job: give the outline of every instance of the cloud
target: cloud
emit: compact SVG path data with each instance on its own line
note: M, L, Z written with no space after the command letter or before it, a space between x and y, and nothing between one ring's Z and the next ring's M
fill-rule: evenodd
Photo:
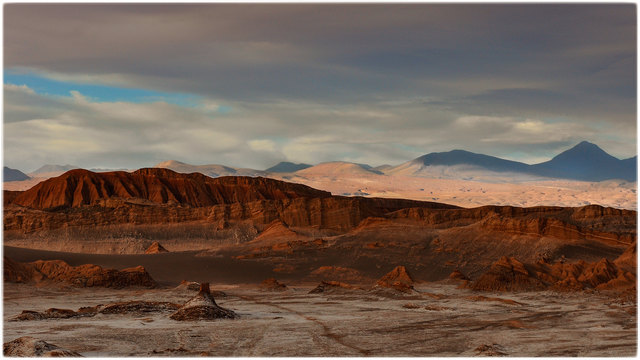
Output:
M157 5L9 4L6 8L5 52L7 68L25 67L46 72L53 76L195 94L224 99L301 99L318 98L340 102L384 96L435 93L443 95L469 96L463 82L471 79L480 86L474 92L491 91L496 80L516 82L524 89L543 82L556 91L570 94L571 90L584 89L601 94L603 88L570 85L582 82L592 85L600 80L590 78L601 69L624 58L629 59L611 80L628 93L634 83L635 61L635 10L633 5L594 5L525 4L519 5L443 4L303 4L269 4Z
M142 104L122 102L94 102L75 91L71 97L51 97L5 85L5 95L13 100L5 108L5 119L10 119L4 124L5 159L9 163L24 169L34 169L45 163L67 162L87 167L133 167L150 166L162 160L177 158L206 163L217 156L214 154L235 151L242 144L234 135L215 129L215 119L203 111L160 102ZM52 107L32 107L31 104L49 103Z
M13 166L35 168L45 162L72 163L89 167L141 167L169 159L262 168L282 160L313 162L335 160L396 164L429 152L463 149L527 161L552 155L581 140L591 140L619 157L636 154L636 21L634 5L585 4L207 4L167 5L147 4L8 4L5 8L5 68L73 84L108 85L116 89L133 88L156 94L181 94L191 99L188 104L161 96L142 103L126 97L98 98L80 86L64 96L49 96L18 83L5 85L5 161Z
M34 90L25 85L5 84L4 85L4 89L15 92L23 92L29 94L35 94Z
M276 152L277 150L277 146L275 142L271 140L265 139L260 139L258 140L250 140L248 143L250 148L257 151Z
M45 163L71 163L86 167L144 167L169 159L174 159L197 164L214 163L262 169L283 160L312 163L339 160L373 164L397 164L432 151L445 151L458 148L526 161L554 155L561 150L584 139L594 141L615 154L630 156L628 146L636 137L623 126L602 129L585 123L529 118L490 116L462 116L427 108L420 102L375 103L364 105L345 105L330 107L311 102L287 102L262 104L239 102L229 103L233 110L227 113L210 112L211 105L220 102L215 99L206 99L201 106L185 107L160 101L151 103L100 102L89 99L79 92L67 97L41 95L23 87L5 86L5 97L12 100L5 105L5 161L10 165L24 169L34 169ZM605 142L598 138L604 131L612 135Z

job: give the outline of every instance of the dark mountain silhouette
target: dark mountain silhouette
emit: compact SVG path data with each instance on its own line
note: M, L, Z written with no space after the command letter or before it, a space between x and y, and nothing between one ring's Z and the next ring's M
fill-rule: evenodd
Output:
M301 163L298 164L289 162L281 162L265 170L266 172L281 173L286 173L293 172L311 167L312 165Z
M433 153L425 155L413 160L414 163L426 166L431 166L442 165L446 166L459 165L474 165L488 170L500 172L527 172L529 165L520 162L501 159L496 157L474 153L462 150L455 150L447 152Z
M628 181L636 181L637 163L637 156L622 160L613 157L596 145L588 142L583 141L572 148L563 152L547 162L531 165L520 162L501 159L496 157L459 150L455 150L447 152L431 153L412 160L410 164L422 166L443 166L468 165L495 172L506 172L523 173L554 178L558 178L587 181L601 181L611 179L620 179Z
M594 144L584 141L574 147L556 156L552 160L531 166L534 173L545 176L590 181L600 181L610 179L623 179L629 181L636 181L637 156L629 159L620 160L610 155Z
M10 168L5 166L3 169L3 181L21 181L30 179L31 178L19 170Z

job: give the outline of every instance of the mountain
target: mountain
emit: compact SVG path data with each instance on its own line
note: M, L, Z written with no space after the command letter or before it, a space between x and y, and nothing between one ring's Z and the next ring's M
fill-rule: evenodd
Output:
M496 157L459 150L455 150L447 152L431 153L395 167L384 169L385 174L395 175L418 176L434 176L434 174L443 174L447 177L463 177L469 174L481 174L486 177L488 173L501 173L520 174L538 177L555 178L588 181L599 181L611 179L620 179L628 181L636 181L637 157L620 160L608 154L596 145L588 142L583 141L572 148L563 152L547 162L531 165L520 162L507 160Z
M530 166L534 172L540 175L559 178L564 178L587 181L599 181L611 179L621 179L629 181L636 181L637 157L629 158L631 159L620 160L610 155L596 145L585 141L583 141L574 147L558 155L549 161Z
M500 172L521 172L526 171L528 165L520 162L506 160L491 156L469 152L462 150L453 150L453 151L437 153L433 153L422 156L412 161L421 165L427 166L444 165L458 165L467 164L481 167L488 170Z
M210 177L231 176L265 176L267 172L258 170L245 168L235 168L217 164L197 165L193 165L174 160L164 161L153 166L156 168L164 168L183 173L193 173L197 172Z
M82 169L71 170L60 176L42 182L17 196L12 203L36 209L47 209L59 207L79 207L85 205L99 204L112 198L131 199L139 199L159 204L176 203L196 207L262 200L272 200L293 199L301 197L314 197L319 198L332 196L327 192L314 189L304 185L289 183L266 178L238 177L226 177L212 178L198 173L182 174L168 169L146 168L131 172L118 172L96 173Z
M384 169L385 173L394 175L417 176L423 175L430 176L435 176L435 169L442 171L448 168L453 168L454 172L453 177L464 172L478 170L497 172L526 173L529 165L519 162L501 159L496 157L480 154L462 150L455 150L447 152L430 153L417 158L408 162L395 167Z
M10 168L5 166L3 169L3 181L7 182L8 181L19 181L28 180L31 178L19 170Z
M383 174L379 171L375 170L370 166L365 164L359 164L353 163L336 161L338 162L326 162L301 170L295 172L296 175L305 176L333 176L356 175L360 175Z
M62 173L70 170L79 168L78 166L72 165L61 165L51 164L47 164L30 173L31 174L33 175L47 173L61 172Z
M312 165L301 163L297 164L289 162L281 162L265 170L266 172L279 173L287 173L305 169L311 167L312 167Z

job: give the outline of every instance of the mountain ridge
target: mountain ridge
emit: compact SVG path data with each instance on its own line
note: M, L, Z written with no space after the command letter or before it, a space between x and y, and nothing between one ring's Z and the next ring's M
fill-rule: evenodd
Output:
M56 172L65 172L71 170L80 168L80 167L73 165L65 164L67 165L50 164L46 164L35 170L30 173L31 174L35 175L36 174L51 173Z
M462 150L454 150L447 152L437 152L427 154L384 171L388 174L402 172L406 173L411 171L418 176L425 168L438 166L449 167L464 165L484 170L500 173L504 172L526 174L543 177L587 181L599 181L615 179L620 179L633 182L637 180L636 172L637 166L637 156L621 160L610 155L595 144L583 141L571 148L562 152L549 160L538 164L530 164Z
M267 175L265 171L246 168L237 168L219 164L214 164L194 165L174 160L170 160L161 162L153 166L153 168L164 168L183 173L200 173L211 177L230 176L262 176Z
M313 165L302 163L295 163L283 161L275 165L264 170L265 172L282 173L296 172L296 171L305 169L313 166Z
M3 181L21 181L28 180L31 178L30 177L21 171L16 169L14 169L4 166L3 171Z
M447 178L465 180L480 180L500 176L508 181L510 177L534 180L562 179L595 182L618 179L633 182L637 181L637 156L619 159L607 153L597 145L583 140L576 145L558 154L550 160L535 164L531 164L458 149L445 152L432 152L398 165L383 165L374 167L364 164L342 161L325 162L314 165L284 161L264 170L234 167L217 164L194 165L175 160L164 161L156 164L154 168L166 168L182 173L200 173L211 177L230 176L260 176L267 177L272 173L276 178L282 174L288 174L304 176L334 176L375 174L380 175L399 175L428 178ZM60 175L63 169L76 169L74 165L44 165L30 175L44 174L44 178ZM90 169L95 172L114 171L105 169Z
M129 199L139 199L158 204L174 203L196 207L262 200L294 199L300 197L330 197L330 193L299 184L289 183L277 180L259 177L223 177L213 178L198 173L184 174L161 168L143 168L130 173L122 171L97 173L82 169L71 170L60 176L43 181L30 189L19 194L13 202L19 205L36 209L48 209L62 207L77 207L98 204L114 198Z

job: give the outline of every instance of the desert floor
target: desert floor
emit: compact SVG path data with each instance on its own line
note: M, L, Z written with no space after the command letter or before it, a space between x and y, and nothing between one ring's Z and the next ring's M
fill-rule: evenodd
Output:
M409 295L370 290L371 284L360 284L362 290L341 290L337 293L308 294L317 283L302 279L285 281L290 288L282 293L259 289L259 282L271 275L268 271L259 267L241 270L236 263L212 259L186 267L183 261L195 261L192 254L169 253L156 258L158 262L149 271L162 286L156 289L135 289L73 288L56 285L45 287L21 284L4 284L4 343L22 336L31 336L87 356L418 356L467 356L486 355L533 356L635 356L637 349L637 305L593 292L577 293L534 292L524 293L480 293L458 288L455 284L422 282L416 285L417 292ZM24 321L9 321L24 310L44 311L49 308L74 309L119 301L145 300L183 303L195 295L194 291L176 287L181 279L211 282L213 290L225 291L226 296L216 298L218 304L239 313L240 319L228 320L181 322L169 319L170 313L102 314L89 318L55 319ZM66 260L75 263L93 263L120 268L128 262L136 263L140 256L78 255L76 260L67 252ZM5 254L25 262L41 257L46 252L5 247Z
M57 319L11 322L10 318L27 309L42 311L50 307L74 309L117 301L138 300L184 302L194 295L193 291L171 288L147 290L73 289L37 288L28 285L10 284L4 287L4 342L23 336L32 336L88 356L421 356L469 356L499 354L514 356L636 356L636 305L620 303L596 294L560 294L547 292L507 294L485 294L490 300L479 300L476 293L443 284L423 284L416 287L420 294L393 297L383 296L367 291L352 290L341 294L308 294L311 286L295 286L284 292L269 292L245 286L214 284L213 289L224 291L228 296L217 298L219 305L236 311L241 319L188 322L170 320L167 313L119 314L100 314L93 318Z

